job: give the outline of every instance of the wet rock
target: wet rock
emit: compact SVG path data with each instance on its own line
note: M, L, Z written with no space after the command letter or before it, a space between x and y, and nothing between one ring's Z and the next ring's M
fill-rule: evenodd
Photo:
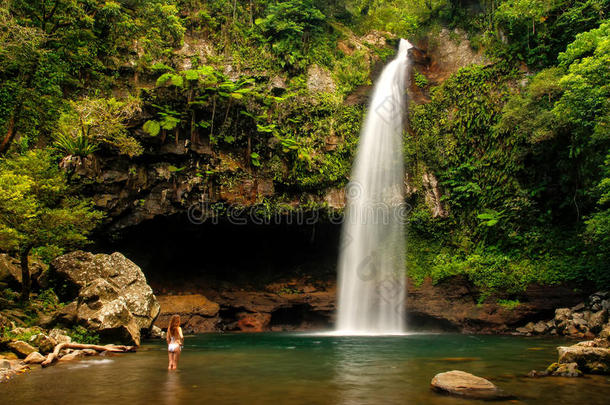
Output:
M22 362L18 360L0 360L0 383L9 379L13 376L28 369L28 365L27 365Z
M38 348L40 353L45 354L52 352L54 348L57 343L57 341L49 336L44 334L37 334L30 339L30 343Z
M558 347L559 359L558 363L563 364L576 363L581 371L585 373L608 374L610 371L610 348L608 348L608 342L602 339L597 339L593 341L581 342L575 345L567 347Z
M63 319L82 324L104 336L128 343L139 344L141 329L148 330L159 313L159 305L140 268L117 251L110 255L77 251L56 258L51 265L51 269L57 276L68 284L73 296L77 297L76 308L67 306L63 311Z
M45 359L43 355L38 352L34 352L30 354L24 359L24 363L29 364L38 364L42 363Z
M81 350L75 350L63 356L58 360L62 362L65 361L71 361L79 359L85 357L85 353Z
M534 332L534 328L535 324L533 322L529 322L522 328L528 332L526 333L532 333Z
M0 359L13 360L17 360L18 358L18 357L15 353L11 352L3 352L1 353L0 354Z
M22 341L14 341L9 343L8 342L8 346L18 357L22 358L26 358L30 353L36 352L36 348L33 347L27 343Z
M547 375L566 377L581 377L583 374L578 367L578 364L574 362L575 363L554 363L549 366L544 374Z
M447 217L449 213L443 198L443 193L440 188L439 183L435 175L430 171L426 171L422 174L421 178L425 201L434 219L438 217L443 218Z
M468 398L489 400L506 398L510 397L488 380L463 371L454 370L452 371L437 374L431 381L431 387L435 392Z

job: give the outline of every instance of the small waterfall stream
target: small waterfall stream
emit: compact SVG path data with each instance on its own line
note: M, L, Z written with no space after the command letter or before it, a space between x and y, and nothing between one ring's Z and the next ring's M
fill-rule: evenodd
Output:
M401 38L397 55L384 69L375 86L362 132L350 183L347 188L347 205L344 220L339 265L337 333L349 335L366 334L399 334L405 332L405 262L404 217L406 213L403 194L404 166L402 148L403 117L406 102L405 89L410 67L409 50L413 45Z

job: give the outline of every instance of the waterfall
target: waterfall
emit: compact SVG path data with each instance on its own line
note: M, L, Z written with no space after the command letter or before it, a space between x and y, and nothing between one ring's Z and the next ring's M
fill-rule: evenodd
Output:
M399 334L405 331L405 257L404 221L405 209L403 191L404 168L402 146L403 117L406 101L406 81L410 70L409 50L413 45L401 38L397 55L384 69L375 86L362 131L350 182L346 189L347 203L342 231L339 262L337 334Z

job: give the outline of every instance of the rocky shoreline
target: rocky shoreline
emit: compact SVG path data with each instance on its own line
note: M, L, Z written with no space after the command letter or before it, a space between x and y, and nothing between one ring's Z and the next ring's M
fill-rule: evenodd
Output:
M588 297L587 299L570 308L557 308L555 311L555 317L549 320L542 320L535 322L530 322L525 325L515 329L514 334L527 336L538 335L555 335L566 336L579 339L592 339L596 337L606 338L610 338L610 321L609 317L610 307L610 292L596 292Z
M59 257L35 275L39 286L55 286L65 305L52 313L39 315L37 327L19 325L18 311L0 312L0 326L4 332L0 345L0 378L4 379L48 360L68 361L102 353L106 355L115 351L130 351L139 345L143 337L162 337L171 315L180 314L184 333L292 331L331 329L336 308L336 287L334 282L313 282L308 279L295 279L269 284L260 290L231 287L220 290L208 287L173 294L168 291L155 295L142 270L119 252L108 255L77 251ZM576 376L585 373L608 373L610 326L608 314L610 309L610 293L601 292L585 297L564 286L548 287L532 286L521 294L519 304L510 308L496 303L494 296L481 305L475 298L480 294L466 280L455 278L434 284L427 280L421 285L408 284L406 304L412 327L432 328L465 333L498 333L524 335L559 335L574 338L598 339L559 348L559 360L542 373L532 372L532 376L549 375ZM67 329L76 326L94 334L105 343L118 343L130 346L107 346L95 345L87 347L69 337ZM553 313L554 317L548 320L539 320ZM9 260L3 260L4 267L12 265ZM9 269L3 273L16 273L17 269ZM562 304L573 306L556 308Z
M77 251L56 258L48 268L38 274L36 280L40 286L55 287L65 304L60 304L58 310L45 314L42 307L34 319L18 308L0 311L0 380L4 381L37 365L47 366L57 361L70 361L93 355L134 351L141 341L142 336L151 336L152 324L160 312L159 304L139 267L119 253L108 255ZM15 274L16 270L10 268L11 262L5 259L4 274ZM82 340L90 339L94 342L74 341L76 337ZM26 326L35 319L38 326ZM76 331L71 338L69 330ZM103 345L97 342L108 343Z
M314 282L305 278L294 278L281 282L272 283L260 288L250 288L246 286L225 286L221 289L212 286L193 283L188 290L165 285L161 288L153 283L153 288L161 290L156 294L161 306L161 313L154 325L165 329L169 315L179 313L183 319L183 328L190 333L199 333L233 331L255 332L272 331L302 331L333 328L336 305L336 285L334 281ZM516 334L515 328L531 320L543 319L554 313L557 308L564 305L576 305L587 297L564 286L531 286L519 296L519 304L513 307L503 306L496 297L491 297L483 303L478 302L479 292L468 281L461 278L453 278L434 284L429 279L418 285L408 281L406 305L409 327L416 330L447 331L465 333L504 334Z

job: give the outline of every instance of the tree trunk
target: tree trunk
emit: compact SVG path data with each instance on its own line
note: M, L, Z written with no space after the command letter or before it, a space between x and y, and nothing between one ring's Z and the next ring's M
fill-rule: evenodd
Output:
M7 130L5 135L0 143L0 155L3 155L8 149L12 141L15 134L15 119L16 111L11 117L8 123Z
M30 300L29 299L31 285L31 281L29 269L29 261L28 256L31 249L30 247L26 247L20 254L20 261L22 277L22 285L21 300L24 301Z
M56 345L52 353L49 353L45 361L41 363L41 367L45 367L53 363L59 356L60 351L67 348L74 349L92 349L101 352L107 351L108 352L114 352L118 353L123 352L133 352L136 350L135 346L115 345L105 345L105 346L89 344L71 343L61 343Z

